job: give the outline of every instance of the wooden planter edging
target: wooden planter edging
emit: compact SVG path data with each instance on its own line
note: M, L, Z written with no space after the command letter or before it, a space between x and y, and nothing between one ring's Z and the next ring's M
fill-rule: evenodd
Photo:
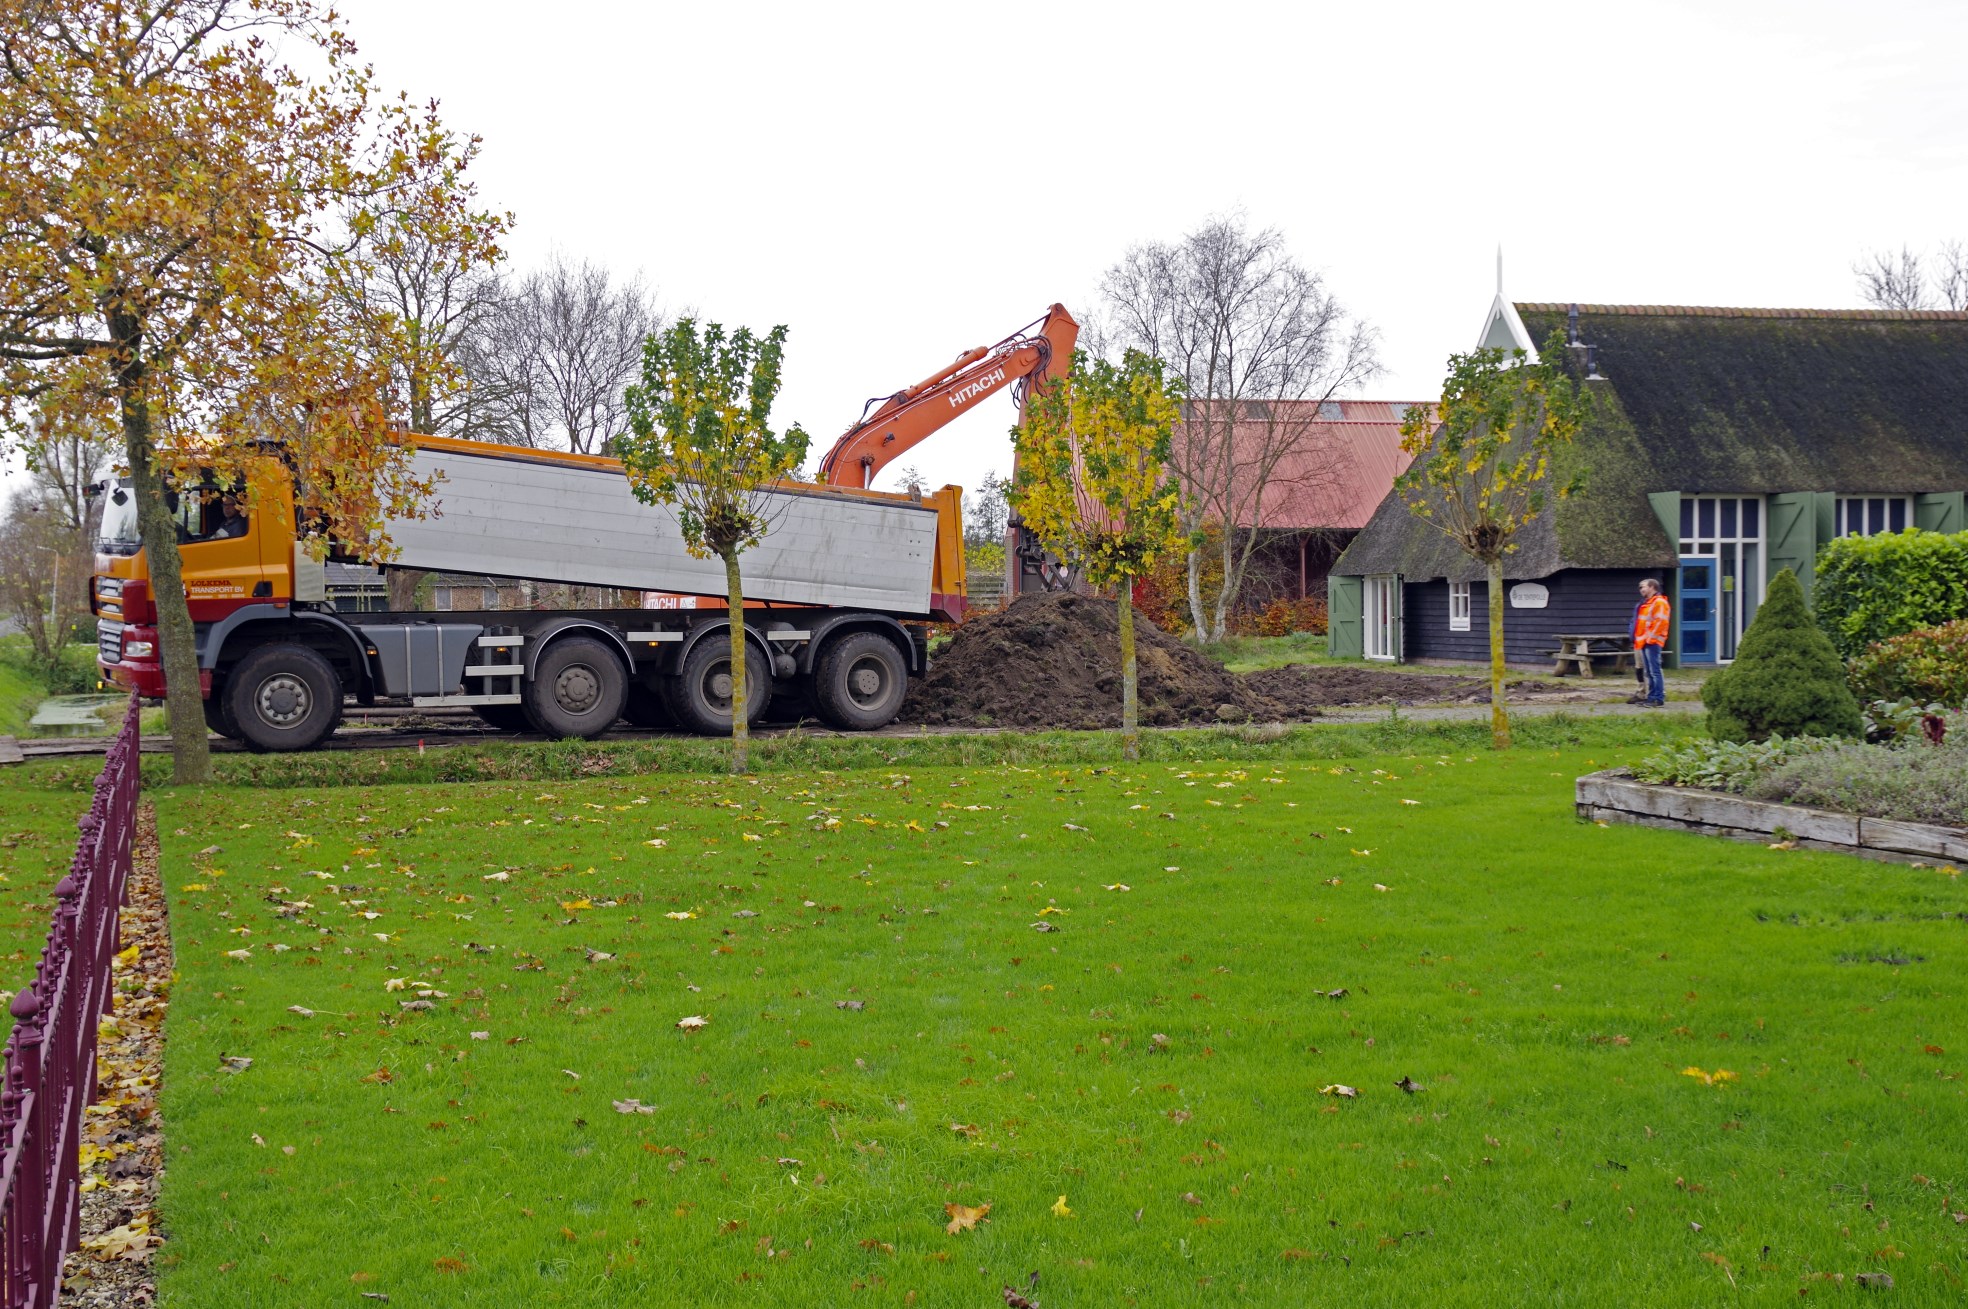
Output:
M1897 861L1936 860L1968 863L1968 829L1872 818L1781 803L1758 801L1714 791L1639 782L1621 768L1578 777L1574 788L1578 816L1595 821L1630 823L1768 843L1781 832L1800 846Z

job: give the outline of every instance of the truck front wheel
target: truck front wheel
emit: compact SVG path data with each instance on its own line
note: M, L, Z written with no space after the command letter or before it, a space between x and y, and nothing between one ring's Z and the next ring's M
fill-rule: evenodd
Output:
M813 703L821 718L836 729L856 731L874 730L892 721L899 712L908 687L907 663L902 652L892 641L873 631L850 632L829 644L815 662L813 681Z
M523 707L536 729L549 736L593 738L607 731L622 714L626 693L626 673L615 652L596 639L571 635L553 643L535 666L534 680L525 685Z
M231 672L225 681L225 716L249 749L264 752L284 752L310 749L334 731L342 716L342 686L332 666L317 652L304 646L278 643L253 650Z

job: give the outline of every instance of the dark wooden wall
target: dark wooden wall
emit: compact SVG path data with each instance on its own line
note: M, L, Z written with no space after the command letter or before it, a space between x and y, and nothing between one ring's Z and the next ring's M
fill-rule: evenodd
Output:
M1550 651L1556 648L1558 634L1628 632L1638 598L1638 582L1645 577L1661 578L1660 570L1596 570L1570 569L1538 580L1551 592L1548 605L1542 609L1505 609L1505 649L1508 662L1550 665ZM1404 586L1404 658L1483 663L1489 658L1487 588L1484 582L1472 583L1470 631L1453 633L1448 626L1448 582L1439 580Z

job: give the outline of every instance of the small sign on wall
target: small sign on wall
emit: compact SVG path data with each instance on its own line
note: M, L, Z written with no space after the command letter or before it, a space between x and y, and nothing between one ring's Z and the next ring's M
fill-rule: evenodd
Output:
M1548 588L1543 584L1532 582L1523 582L1512 586L1508 594L1510 607L1522 609L1541 609L1547 607L1549 598Z

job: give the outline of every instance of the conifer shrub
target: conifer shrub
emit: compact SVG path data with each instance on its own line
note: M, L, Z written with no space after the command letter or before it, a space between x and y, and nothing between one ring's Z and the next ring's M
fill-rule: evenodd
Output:
M1859 706L1846 682L1844 666L1824 632L1817 626L1794 573L1786 568L1771 581L1765 600L1741 642L1734 663L1711 676L1703 686L1702 699L1708 709L1708 733L1718 740L1761 741L1773 736L1857 737L1864 730Z

